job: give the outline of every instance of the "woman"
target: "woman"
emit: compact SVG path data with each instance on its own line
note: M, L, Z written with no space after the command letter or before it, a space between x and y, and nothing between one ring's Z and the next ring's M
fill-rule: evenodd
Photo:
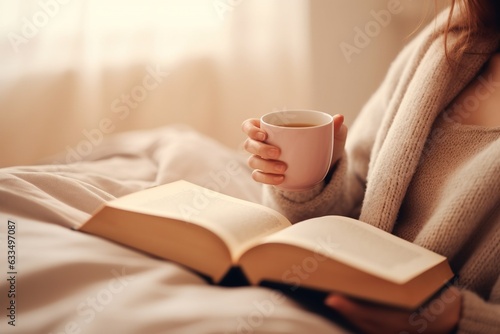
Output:
M293 221L328 214L337 214L351 216L446 256L458 277L456 284L418 311L411 313L366 305L335 294L329 296L324 303L342 314L364 333L450 333L496 333L500 330L500 196L500 3L495 0L452 0L449 13L441 16L404 49L392 65L385 80L363 109L348 134L341 115L336 115L334 121L336 133L333 165L325 181L314 189L302 192L287 192L265 185L267 204L280 210ZM253 155L247 160L256 181L269 185L278 185L286 176L286 165L279 160L279 148L265 144L266 133L261 130L257 118L243 122L242 129L248 136L244 148Z

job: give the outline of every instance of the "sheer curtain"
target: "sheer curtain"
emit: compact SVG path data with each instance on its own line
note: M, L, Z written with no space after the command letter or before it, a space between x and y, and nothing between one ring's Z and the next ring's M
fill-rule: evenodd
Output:
M0 166L34 163L39 159L60 151L75 149L85 141L97 146L101 136L134 129L143 129L175 123L184 123L232 147L237 147L243 140L239 125L246 118L287 107L309 107L311 100L311 87L309 34L309 2L305 0L288 1L268 0L117 0L97 1L42 0L30 1L5 0L0 2L0 49L2 61L0 67Z

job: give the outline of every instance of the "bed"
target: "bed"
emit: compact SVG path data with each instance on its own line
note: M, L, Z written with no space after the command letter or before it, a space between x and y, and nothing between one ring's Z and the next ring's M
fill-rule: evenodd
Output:
M94 210L105 201L134 191L180 179L184 179L200 185L216 184L221 192L243 199L259 202L262 198L260 185L252 181L244 153L230 149L190 128L182 125L172 125L155 129L120 133L108 137L88 155L67 162L68 150L37 165L7 167L0 169L0 237L2 277L0 299L2 314L0 332L5 333L257 333L343 333L348 331L335 321L336 317L318 312L302 301L265 287L222 287L209 284L198 275L174 263L158 259L103 239L72 230L86 221ZM235 161L239 167L237 176L225 177L225 171L229 163L234 168Z

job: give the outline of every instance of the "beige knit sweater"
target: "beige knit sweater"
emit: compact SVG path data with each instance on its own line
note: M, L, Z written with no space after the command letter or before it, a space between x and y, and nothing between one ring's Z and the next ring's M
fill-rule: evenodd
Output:
M454 272L460 277L457 283L462 290L463 301L458 333L500 333L500 130L474 129L464 125L445 125L443 121L454 99L468 83L479 78L486 83L488 78L481 78L480 71L490 56L468 55L457 69L450 67L444 57L442 24L432 24L404 49L392 65L385 80L363 109L349 132L345 154L337 164L330 180L308 192L283 192L269 186L265 187L265 203L281 211L294 222L310 217L331 214L349 215L449 257ZM490 54L499 48L500 37L493 40L476 39L473 51ZM440 135L436 137L437 130L446 130ZM491 84L489 89L500 89Z

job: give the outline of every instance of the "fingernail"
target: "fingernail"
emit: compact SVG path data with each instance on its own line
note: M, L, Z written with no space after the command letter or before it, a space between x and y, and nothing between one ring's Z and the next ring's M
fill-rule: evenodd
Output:
M283 164L275 164L274 166L274 170L277 172L281 172L281 173L285 171L286 170L286 166Z
M284 178L284 176L282 175L278 175L280 176L274 176L273 179L275 182L281 182Z
M258 132L257 135L256 134L258 140L263 141L265 140L266 136L263 132Z
M338 304L339 300L338 296L330 296L325 299L325 304L328 306L332 307L336 307Z
M277 158L279 157L279 153L278 149L274 148L272 148L268 150L268 155L272 158Z

